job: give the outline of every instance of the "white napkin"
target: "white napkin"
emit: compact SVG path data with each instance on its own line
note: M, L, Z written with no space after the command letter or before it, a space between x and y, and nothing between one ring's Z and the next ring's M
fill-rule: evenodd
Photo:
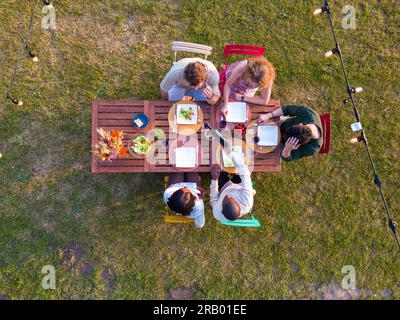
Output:
M258 134L259 140L258 145L261 146L276 146L278 143L278 127L275 125L263 125L258 127Z
M176 167L181 168L192 168L196 167L197 161L197 148L193 147L181 147L175 149L175 163Z
M245 123L248 119L247 114L247 104L244 102L229 102L227 107L228 113L226 119L227 122L241 123Z

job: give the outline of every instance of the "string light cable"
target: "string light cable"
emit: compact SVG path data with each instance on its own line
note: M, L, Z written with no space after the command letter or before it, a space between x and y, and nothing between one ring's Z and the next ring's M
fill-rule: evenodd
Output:
M6 105L7 100L10 100L14 104L20 106L24 105L21 99L11 96L11 91L13 90L20 62L24 54L28 53L29 57L31 58L33 62L38 62L39 60L38 56L32 51L28 43L30 34L31 34L34 16L37 8L39 4L40 0L36 0L35 4L32 10L30 17L27 31L24 40L22 47L16 61L13 73L7 89L2 103L2 109L4 109ZM43 1L46 5L50 4L50 1L46 0L48 1Z
M339 44L333 23L331 12L328 0L324 0L324 5L321 7L314 10L314 15L326 14L329 22L335 44L335 47L329 51L325 53L325 57L329 58L336 55L339 57L342 70L346 84L347 91L349 98L342 101L346 104L350 101L353 107L354 114L357 121L351 125L352 130L356 132L360 132L359 136L350 140L350 142L354 144L363 142L373 171L374 178L373 181L378 188L388 219L388 224L390 229L399 248L400 248L399 238L397 234L397 223L394 221L382 189L382 183L378 175L375 164L372 157L366 135L361 123L359 111L357 107L354 95L362 92L364 88L358 87L351 87L345 66L341 48Z

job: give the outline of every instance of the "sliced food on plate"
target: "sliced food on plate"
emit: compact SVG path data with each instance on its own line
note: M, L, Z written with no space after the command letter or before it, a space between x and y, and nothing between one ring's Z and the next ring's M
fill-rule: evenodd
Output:
M177 111L177 123L180 124L195 124L197 123L198 111L198 106L194 104L177 104L176 113Z

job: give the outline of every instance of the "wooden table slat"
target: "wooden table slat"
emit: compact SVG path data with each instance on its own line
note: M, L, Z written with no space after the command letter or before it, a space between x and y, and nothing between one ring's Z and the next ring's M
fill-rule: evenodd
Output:
M134 112L130 112L132 113L98 113L98 121L103 120L129 120L131 121L133 117L136 113Z
M144 111L143 106L118 106L110 107L106 106L102 105L104 106L98 106L98 112L101 113L140 113Z
M108 167L113 166L117 167L124 166L128 166L143 167L145 163L144 159L138 160L140 159L136 159L130 158L132 159L125 159L123 160L119 159L115 159L111 161L113 162L105 161L104 161L98 164L99 167Z
M98 111L97 102L93 100L92 105L92 128L91 151L93 152L97 143L97 117ZM91 163L91 171L94 173L98 172L97 171L97 162L96 157L92 152Z

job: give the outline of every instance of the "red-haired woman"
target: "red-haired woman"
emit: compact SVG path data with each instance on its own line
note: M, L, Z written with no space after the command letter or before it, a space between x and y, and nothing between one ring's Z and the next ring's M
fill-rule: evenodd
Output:
M234 99L252 104L267 105L270 99L272 86L276 76L276 72L270 61L269 63L265 57L262 56L258 57L254 57L241 61L236 62L227 67L226 74L226 80L223 93L224 99L223 112L226 113L226 109L229 99ZM260 91L260 96L255 96L257 91Z

